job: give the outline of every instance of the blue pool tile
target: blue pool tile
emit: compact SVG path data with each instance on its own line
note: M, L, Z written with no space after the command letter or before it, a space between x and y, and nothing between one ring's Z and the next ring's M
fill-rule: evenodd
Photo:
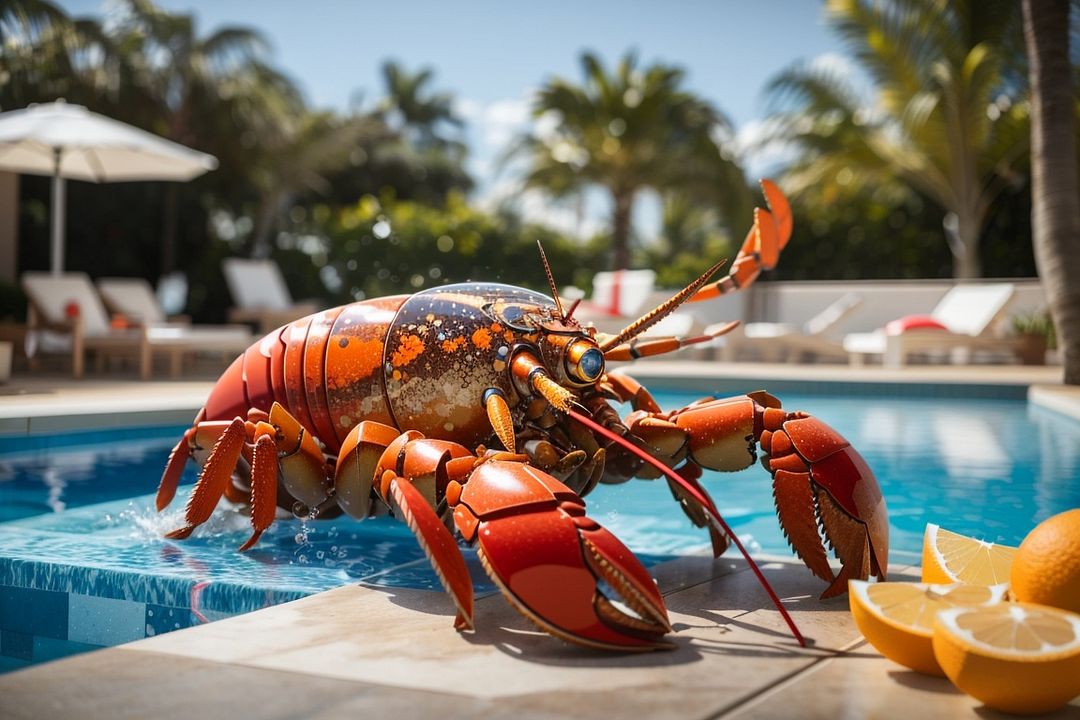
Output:
M33 662L38 663L57 659L102 648L100 645L83 643L44 637L35 637L33 644Z
M67 640L101 646L115 645L145 637L146 604L127 600L121 600L74 594L70 598Z
M7 657L25 660L31 660L33 655L33 635L18 632L10 630L2 630L0 633L0 654Z
M68 626L68 597L66 593L36 590L7 586L0 586L0 629L13 629L29 634L63 639L67 638Z
M4 673L21 669L27 667L31 664L31 661L0 655L0 673Z
M189 608L172 607L149 604L146 606L145 629L145 635L149 637L189 627L198 623Z

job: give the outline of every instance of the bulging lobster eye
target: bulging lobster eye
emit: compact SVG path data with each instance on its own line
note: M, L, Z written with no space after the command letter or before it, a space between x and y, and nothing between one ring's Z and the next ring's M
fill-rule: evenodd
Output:
M566 371L571 379L583 383L592 383L597 381L604 372L604 356L602 352L593 342L579 340L571 343L566 352Z

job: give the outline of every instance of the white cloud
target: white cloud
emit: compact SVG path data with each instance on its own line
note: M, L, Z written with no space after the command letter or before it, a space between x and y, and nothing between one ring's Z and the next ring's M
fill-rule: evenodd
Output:
M556 113L547 113L536 120L532 116L532 91L517 98L508 98L486 103L466 98L456 100L455 112L468 122L466 131L470 148L468 167L477 184L473 197L481 208L492 210L509 203L528 221L546 225L574 237L587 238L609 229L610 201L603 191L587 191L582 200L555 201L540 191L523 189L521 180L526 167L525 158L505 160L505 154L515 139L528 132L545 139L553 138L560 119ZM659 214L652 203L643 201L635 215L635 227L648 237L656 233Z
M809 64L811 69L832 74L846 78L852 78L856 73L856 68L850 58L836 53L825 53L815 57Z
M768 176L794 159L797 149L788 142L768 139L776 128L776 120L764 119L749 121L738 128L735 139L735 146L741 163L749 179Z

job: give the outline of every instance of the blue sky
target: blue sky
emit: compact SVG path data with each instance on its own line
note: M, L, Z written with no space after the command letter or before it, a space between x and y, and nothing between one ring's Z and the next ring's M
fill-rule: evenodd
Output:
M299 84L312 106L345 110L360 97L368 106L383 94L379 68L385 59L393 58L411 70L428 65L436 70L435 88L455 94L459 111L469 121L470 168L479 182L478 200L491 200L513 191L511 178L495 177L494 160L510 138L527 125L530 94L549 77L581 78L578 59L583 49L593 50L611 66L629 49L636 50L644 64L657 60L684 67L687 73L686 86L712 102L731 119L743 138L753 137L766 111L763 89L770 78L791 63L825 57L835 62L841 51L837 40L824 25L821 3L810 0L639 2L549 0L543 3L479 0L473 2L318 0L301 3L291 0L156 0L169 11L195 13L201 35L223 25L244 25L258 28L273 45L273 62ZM111 0L61 0L60 5L75 16L108 14ZM553 217L560 212L533 198L524 211ZM588 217L602 216L604 209L592 198ZM646 200L640 220L648 226L654 219ZM751 171L767 167L767 158L750 159Z

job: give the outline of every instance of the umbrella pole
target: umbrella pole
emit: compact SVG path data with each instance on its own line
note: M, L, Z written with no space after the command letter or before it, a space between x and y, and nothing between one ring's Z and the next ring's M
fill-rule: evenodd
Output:
M60 174L60 169L62 149L58 147L54 149L55 166L52 182L51 219L51 274L58 277L62 272L64 261L64 255L65 192L65 180Z

